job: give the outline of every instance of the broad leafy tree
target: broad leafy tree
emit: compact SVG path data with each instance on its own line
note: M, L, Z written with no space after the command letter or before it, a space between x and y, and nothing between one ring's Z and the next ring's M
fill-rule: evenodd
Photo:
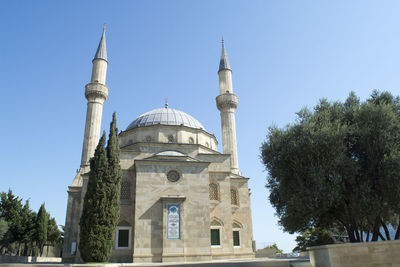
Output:
M295 240L297 244L297 245L293 250L293 252L300 252L307 251L307 248L312 246L316 246L329 244L333 244L334 240L331 236L331 235L327 229L313 228L311 228L307 230L302 232L297 236Z
M297 121L283 129L275 127L270 128L266 139L261 148L262 159L269 174L267 186L270 191L269 201L276 209L280 224L290 233L310 231L315 228L321 229L344 228L351 242L374 241L380 239L391 239L387 229L389 224L399 226L398 218L400 205L400 110L399 99L388 93L373 92L370 98L362 104L353 92L344 103L323 100L311 111L305 108L299 112ZM396 236L398 240L400 234L399 227ZM385 236L379 231L384 228Z

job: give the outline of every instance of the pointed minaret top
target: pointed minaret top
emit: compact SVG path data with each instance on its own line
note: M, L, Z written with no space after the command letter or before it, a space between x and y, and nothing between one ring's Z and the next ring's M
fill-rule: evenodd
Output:
M224 40L222 37L222 46L220 62L219 66L219 70L218 72L222 70L231 70L230 66L226 52L224 44Z
M103 30L103 31L101 39L97 50L95 55L94 59L103 59L107 61L106 41L105 34L105 25L104 23Z

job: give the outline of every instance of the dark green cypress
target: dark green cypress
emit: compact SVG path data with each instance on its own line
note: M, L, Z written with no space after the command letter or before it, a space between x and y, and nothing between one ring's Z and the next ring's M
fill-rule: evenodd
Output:
M116 112L113 113L112 121L110 124L110 129L108 142L107 147L107 154L108 162L107 197L109 206L108 213L109 224L110 228L111 244L109 245L113 246L115 238L115 230L118 223L120 212L120 184L122 176L122 171L120 165L120 152L118 136L118 130L116 122Z
M105 144L105 132L103 135L90 162L90 169L87 191L85 197L82 215L80 221L80 239L79 248L82 258L86 262L107 262L110 257L115 238L115 230L119 219L120 207L120 183L122 175L119 157L120 153L118 137L118 130L116 124L116 116L114 112L110 128L109 139L107 145L107 149L104 148Z
M38 212L36 222L36 239L40 255L44 254L43 253L43 248L45 244L47 241L48 219L47 213L44 204L42 204Z
M107 262L110 256L112 247L110 243L109 228L107 210L109 206L107 202L107 189L104 181L107 180L108 172L108 162L105 147L106 136L104 132L95 151L94 156L90 161L90 170L87 191L85 195L83 209L80 221L80 233L79 248L82 259L86 262Z

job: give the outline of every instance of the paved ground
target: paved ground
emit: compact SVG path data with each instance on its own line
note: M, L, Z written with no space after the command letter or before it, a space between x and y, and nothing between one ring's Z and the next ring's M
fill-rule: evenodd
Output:
M233 267L312 267L308 260L306 261L291 261L286 259L284 260L278 260L258 261L254 261L232 262L220 262L202 263L198 264L198 263L179 264L165 265L154 265L152 266L169 267L184 267L182 266L189 267L228 267L232 266Z
M136 263L112 264L58 264L51 263L34 264L0 264L0 267L66 267L96 267L94 266L104 267L169 267L231 267L229 266L236 267L312 267L308 259L301 258L295 259L296 258L281 259L277 259L259 258L257 259L241 260L221 261L217 261L202 263L156 263L140 264Z

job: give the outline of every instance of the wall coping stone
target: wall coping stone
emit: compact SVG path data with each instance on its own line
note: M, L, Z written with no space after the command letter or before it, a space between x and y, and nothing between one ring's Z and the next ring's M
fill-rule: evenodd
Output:
M318 246L308 247L307 250L309 251L323 249L350 247L365 246L383 246L387 244L388 243L397 244L395 243L400 244L400 240L388 240L384 241L370 242L348 243L334 244Z

